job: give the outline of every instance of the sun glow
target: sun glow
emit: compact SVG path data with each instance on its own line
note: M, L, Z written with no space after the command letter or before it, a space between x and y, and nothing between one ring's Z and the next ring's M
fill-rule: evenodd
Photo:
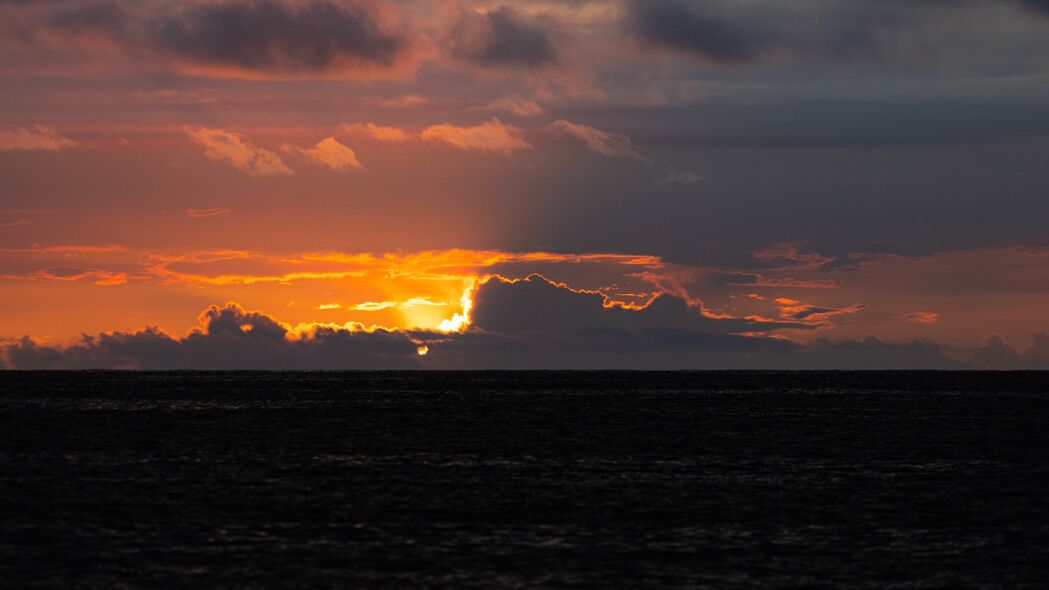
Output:
M454 314L452 318L443 320L438 326L438 330L446 333L457 332L463 332L469 326L471 319L471 313L473 306L473 296L477 287L477 281L472 279L464 290L461 299L461 311Z

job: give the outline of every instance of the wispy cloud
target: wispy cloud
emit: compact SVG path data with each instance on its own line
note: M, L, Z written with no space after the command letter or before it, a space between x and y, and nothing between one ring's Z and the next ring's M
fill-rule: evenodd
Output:
M25 151L34 150L55 151L78 146L77 142L61 135L54 129L40 125L35 125L31 128L0 129L0 151Z
M703 177L693 172L685 171L675 171L657 179L656 183L662 185L672 185L691 186L696 184L703 180Z
M534 101L525 99L518 96L504 96L476 109L491 112L501 112L520 117L538 117L543 115L547 112L541 105Z
M232 209L226 208L210 208L200 209L190 208L185 211L186 216L192 218L207 218L225 215L231 213Z
M581 141L590 149L596 153L610 157L632 157L645 162L651 162L638 152L629 137L624 134L604 131L590 126L574 123L560 118L549 126L552 130L569 135Z

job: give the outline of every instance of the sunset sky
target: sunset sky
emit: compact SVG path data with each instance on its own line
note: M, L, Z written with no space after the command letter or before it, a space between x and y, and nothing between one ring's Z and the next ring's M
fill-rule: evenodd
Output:
M1049 368L1049 2L1045 0L433 0L0 1L0 367L29 368Z

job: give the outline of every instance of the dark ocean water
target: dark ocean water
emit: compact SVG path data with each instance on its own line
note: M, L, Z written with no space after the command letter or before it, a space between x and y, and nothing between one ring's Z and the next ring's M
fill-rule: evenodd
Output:
M580 587L1049 588L1049 373L99 373L0 373L0 584L9 588L62 587L322 587Z

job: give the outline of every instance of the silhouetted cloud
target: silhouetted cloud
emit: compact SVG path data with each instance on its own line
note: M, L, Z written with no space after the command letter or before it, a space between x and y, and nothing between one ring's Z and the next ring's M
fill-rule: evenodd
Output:
M372 332L321 326L302 334L293 334L287 326L262 313L247 311L235 304L210 307L201 314L202 327L183 338L172 337L156 328L149 328L136 332L117 332L85 337L68 347L48 347L25 338L6 348L7 361L12 367L24 369L132 368L137 369L328 369L367 368L408 368L416 366L416 345L402 333L380 330Z
M1017 369L1032 370L1049 370L1049 334L1043 333L1036 333L1031 336L1033 342L1031 346L1022 352L1006 343L1001 337L994 335L988 337L983 346L977 350L974 359L979 368L1001 370L1013 370Z
M453 27L450 38L452 54L460 59L483 66L506 66L537 67L557 62L557 55L549 33L542 25L527 19L508 7L504 7L483 14L463 13Z
M174 337L157 328L85 336L68 346L47 346L27 337L0 345L0 360L10 369L134 368L139 369L340 369L429 368L620 368L647 369L754 368L797 369L962 368L966 366L949 358L937 343L921 340L893 344L874 337L842 341L819 339L803 344L772 335L775 331L812 329L810 325L787 321L763 321L715 316L705 313L701 305L663 294L644 308L627 308L610 302L598 292L575 290L535 275L517 281L494 278L476 288L471 326L463 332L367 329L359 324L290 326L265 313L246 310L236 303L208 307L200 316L200 327L184 337ZM1032 346L1021 354L994 337L976 355L975 366L986 368L1049 368L1049 334L1036 334ZM374 309L411 305L435 306L442 302L419 300L370 303Z

